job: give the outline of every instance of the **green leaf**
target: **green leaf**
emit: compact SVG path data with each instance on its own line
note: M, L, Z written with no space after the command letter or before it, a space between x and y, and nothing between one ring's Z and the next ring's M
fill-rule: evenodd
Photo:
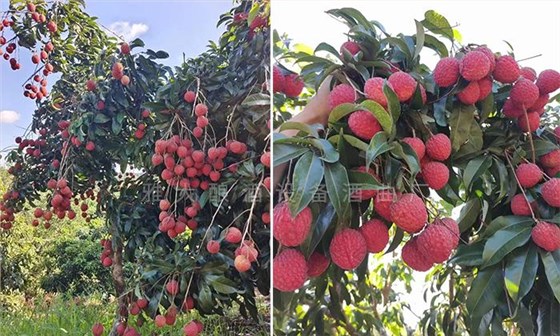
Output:
M368 173L358 171L354 171L350 170L348 173L349 180L351 184L355 187L360 187L360 188L352 191L365 190L378 190L387 189L387 186L384 186L371 175Z
M310 151L309 148L294 146L295 145L279 144L274 143L273 146L274 156L273 163L275 167L290 161Z
M530 225L516 225L507 227L497 232L489 238L485 245L483 253L483 260L484 262L483 267L491 266L501 261L502 259L516 248L522 246L530 239L532 226Z
M452 110L449 118L450 132L450 136L452 147L457 152L464 143L469 139L472 122L474 119L474 115L475 109L474 105L469 105L457 104Z
M466 167L463 174L463 180L466 190L470 191L473 183L483 174L491 167L492 161L490 157L486 156L482 156L474 159L469 162Z
M94 123L102 124L107 122L112 119L111 118L101 113L99 113L95 115L94 119Z
M471 198L461 209L458 221L460 232L464 232L471 228L479 217L480 216L480 212L482 208L481 201L477 198Z
M494 93L490 93L484 100L479 103L481 112L480 114L481 116L479 120L484 121L489 117L491 113L495 111L494 97Z
M401 228L397 227L396 226L395 236L394 234L393 239L387 250L383 253L386 254L393 252L399 246L402 241L404 237L404 232Z
M214 279L210 282L211 287L217 292L225 294L231 294L239 292L237 288L235 286L235 282L223 276L219 276Z
M433 10L428 10L430 11L425 12L425 19L421 22L427 29L436 34L441 35L447 38L452 41L454 40L453 30L448 21L444 16L438 13Z
M543 263L548 282L551 288L557 301L560 301L560 249L553 252L546 252L542 249L540 252L541 259Z
M481 241L467 245L460 245L457 250L454 256L449 261L450 263L455 264L462 266L480 266L483 262L482 255L484 247L484 242L482 241Z
M478 328L481 323L483 316L497 306L501 297L503 294L503 282L502 271L499 266L493 266L480 271L479 272L473 281L466 300L466 307L470 314L470 320L471 330L478 330Z
M402 159L406 162L408 166L412 176L416 175L420 170L420 164L417 157L415 152L409 145L405 143L403 144L394 142L392 150L391 148L391 152L396 158Z
M297 122L293 122L289 121L284 123L279 127L279 131L292 130L297 130L303 132L316 138L320 138L316 130L308 125L308 124Z
M321 151L321 159L326 162L331 163L337 162L338 161L340 156L338 151L336 149L328 140L324 139L311 139L312 144Z
M314 53L316 53L320 51L325 51L330 53L338 58L340 58L340 54L339 51L329 44L323 42L316 46Z
M401 110L401 105L399 100L396 94L391 87L390 88L386 81L385 80L385 82L383 86L383 91L388 103L388 110L391 116L392 116L392 120L395 121L399 119L400 118Z
M321 211L317 217L317 219L313 225L312 228L311 238L307 249L302 251L307 251L306 257L309 257L315 250L321 241L326 231L328 230L336 215L335 209L332 203L328 203Z
M559 147L553 143L548 141L539 139L534 139L533 144L535 151L535 156L539 157L540 156L544 155L552 151L559 149ZM527 157L531 157L533 153L532 147L530 143L525 143L522 147L526 152Z
M435 37L434 36L429 34L425 34L425 40L424 45L429 48L435 51L439 54L439 56L443 58L449 56L448 49L445 45L445 44L440 41Z
M416 32L416 46L413 57L415 60L419 56L422 49L424 45L425 38L424 27L419 21L415 20L417 34Z
M310 203L318 189L324 174L324 168L322 160L311 152L307 152L298 160L294 168L293 179L293 189L289 201L290 211L294 217L298 214Z
M393 121L391 115L378 103L372 100L365 100L359 105L373 114L383 129L387 134L392 134Z
M545 298L540 303L538 307L537 323L538 331L537 336L560 336L560 318L558 318L560 315L560 303L556 300L549 300Z
M482 237L490 237L498 231L511 226L515 226L519 225L524 226L530 226L534 224L534 220L532 218L524 216L501 216L494 219L488 226L484 232Z
M392 149L392 147L387 141L387 135L383 132L378 132L371 140L368 147L366 151L366 167L370 167L371 163L375 160L377 156L388 151Z
M357 104L349 103L345 103L339 105L333 109L329 115L329 119L328 121L329 125L336 123L339 120L343 118L347 115L359 109L359 107Z
M344 134L343 136L344 140L350 144L352 146L363 151L367 151L368 145L369 144L367 144L361 140L355 137L350 135ZM331 138L338 137L338 135L337 135L335 136L334 136Z
M325 182L329 198L334 207L339 218L343 219L347 217L350 203L349 178L346 169L341 163L337 162L338 163L325 163Z
M527 248L521 248L516 250L507 258L505 268L504 276L505 286L508 293L517 306L522 299L526 296L533 286L535 280L538 267L538 259L537 250L534 245L531 245Z

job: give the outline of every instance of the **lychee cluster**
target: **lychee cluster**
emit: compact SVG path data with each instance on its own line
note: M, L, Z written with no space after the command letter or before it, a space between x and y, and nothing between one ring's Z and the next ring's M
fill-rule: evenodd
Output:
M111 240L107 239L101 239L101 245L103 248L103 250L101 254L100 259L101 262L104 267L108 267L112 266L113 261L112 260L113 253L112 244Z
M274 66L273 69L272 82L273 80L273 92L279 92L283 93L288 97L293 98L298 97L301 93L304 86L304 82L299 75L292 73L284 74L284 71L278 66Z

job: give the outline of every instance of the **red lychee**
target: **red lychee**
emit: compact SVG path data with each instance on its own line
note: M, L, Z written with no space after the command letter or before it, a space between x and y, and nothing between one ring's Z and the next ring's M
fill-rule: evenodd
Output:
M460 234L461 234L459 226L457 222L451 218L440 218L442 219L438 219L434 220L434 224L437 225L441 225L445 227L450 233L452 238L453 244L453 248L456 248L458 246L460 239Z
M303 89L304 85L304 83L302 79L296 74L290 74L284 77L284 93L289 97L294 98L300 95Z
M188 103L193 103L195 101L196 93L193 91L186 91L183 96L184 101Z
M489 77L485 77L477 82L478 84L479 90L479 94L478 101L484 100L492 91L493 86L493 82L491 78Z
M517 118L525 114L523 107L521 106L516 105L511 99L507 99L504 103L502 111L503 111L505 117L510 118Z
M448 159L451 153L452 148L451 147L451 142L449 138L444 133L440 133L432 136L426 143L426 152L429 157L434 160L439 161L443 161Z
M313 220L310 208L306 207L293 218L290 212L289 206L287 202L281 202L276 205L273 211L274 220L273 233L274 237L283 245L292 247L295 246L299 246L306 239L311 227L312 220Z
M509 83L513 83L519 78L520 74L520 69L518 64L513 57L508 55L504 55L497 58L495 68L492 74L495 80L504 84Z
M433 71L433 77L436 84L441 87L447 87L451 86L455 84L459 78L459 62L456 58L450 57L445 57L440 60L436 65Z
M518 178L520 185L525 188L531 188L541 181L543 177L541 169L535 164L531 163L521 163L516 169L516 174Z
M510 206L511 208L512 213L517 216L530 216L532 212L531 211L532 206L533 208L533 204L529 204L525 198L526 197L522 194L516 194L511 200Z
M100 323L95 323L92 327L92 332L93 336L100 336L103 334L104 330L104 326Z
M214 240L210 240L207 244L206 249L207 247L207 251L211 254L215 254L219 253L220 249L220 244L219 242Z
M420 197L412 193L404 194L396 202L391 205L391 219L396 225L405 231L411 233L419 232L424 226L428 218L426 207L424 203Z
M351 85L347 84L342 84L335 86L332 90L329 95L329 107L331 110L340 105L344 103L354 103L357 98L357 95L355 90Z
M226 232L225 238L224 239L228 242L234 244L241 242L242 238L242 233L238 228L234 227L229 227Z
M388 104L387 99L383 91L383 87L386 81L386 80L380 77L375 77L367 80L364 85L364 91L365 97L378 103L384 107L387 107ZM387 85L392 88L391 84L387 81Z
M307 262L308 271L307 273L308 277L317 277L324 273L330 264L330 260L324 255L316 251L312 253Z
M179 289L179 283L175 280L170 280L166 285L166 290L169 294L174 296L178 293Z
M474 51L482 52L489 60L490 62L490 71L488 72L492 72L494 70L496 63L496 57L494 53L488 47L484 46L479 46L481 47L477 47Z
M540 163L545 167L549 167L548 168L560 166L560 149L556 149L546 154L541 156L539 159Z
M431 188L435 190L439 190L443 188L447 185L449 178L449 171L448 167L444 164L436 161L432 161L422 165L422 174L424 182Z
M479 100L480 94L480 89L477 81L473 81L468 84L462 91L457 94L457 98L464 104L467 105L471 105L475 103Z
M359 190L354 192L351 196L352 199L363 200L371 199L372 198L376 196L377 190L372 189L370 190ZM379 181L379 178L371 168L367 169L366 168L365 166L361 166L355 169L355 170L359 172L366 173L366 172L370 174L376 181Z
M539 128L540 124L540 117L539 113L535 112L530 112L532 113L527 113L527 115L521 115L518 119L518 125L523 132L533 132L537 130Z
M538 221L536 225L532 228L531 236L534 243L538 246L549 252L552 252L556 250L560 249L560 227L556 224L543 221Z
M408 265L411 268L417 271L424 272L430 269L434 264L428 260L424 256L419 250L416 236L407 241L403 247L401 255L404 263Z
M391 190L386 189L378 191L378 192L374 200L374 208L375 212L383 218L392 223L391 214L391 205L399 199L400 195Z
M521 76L526 79L532 81L530 82L535 82L535 81L537 78L536 72L533 68L527 67L523 67L521 68L520 69L520 76Z
M284 90L284 78L285 78L279 66L274 66L273 69L273 92L283 92Z
M423 159L425 155L426 148L424 143L420 138L412 137L406 137L402 139L402 141L408 144L413 149L417 156L419 161Z
M302 287L307 279L308 267L304 255L299 251L295 249L285 249L273 258L273 286L278 290L284 292L292 292Z
M549 69L542 71L539 75L537 79L536 84L539 89L541 95L551 93L557 90L560 86L560 74L556 70Z
M539 90L537 86L532 82L524 78L521 78L514 84L510 92L510 97L514 103L525 106L526 108L530 107L536 102L539 97Z
M247 256L241 254L236 256L234 262L234 266L238 272L243 273L248 271L251 267L251 263L248 259Z
M483 52L477 51L471 51L466 54L463 58L460 63L460 73L462 77L469 81L477 81L487 76L490 70L491 63L489 59Z
M347 41L343 43L340 48L340 52L341 56L343 54L343 50L345 50L351 54L351 55L355 55L361 50L359 44L353 41Z
M541 95L535 102L533 105L528 108L528 112L538 112L541 116L544 111L544 107L548 104L549 98L549 94L544 94L546 95Z
M548 181L542 184L541 191L543 198L547 204L553 207L560 207L560 178L553 178Z
M368 252L373 253L377 253L382 251L389 242L389 235L387 225L381 220L377 219L373 219L363 224L359 229L366 242Z
M354 229L347 228L335 233L331 241L330 248L330 255L334 264L345 270L352 270L359 266L367 255L367 245L366 241L360 232Z
M388 81L391 85L400 102L405 102L410 99L413 95L416 89L417 83L413 77L407 73L402 71L398 71L400 72L396 72L389 76Z
M446 227L439 225L429 224L419 236L417 242L419 251L431 262L436 263L441 263L445 261L449 258L454 247L454 239L450 231Z
M375 117L370 111L360 110L355 112L351 113L348 119L348 125L350 129L355 135L364 140L370 140L374 135L382 130L381 126Z

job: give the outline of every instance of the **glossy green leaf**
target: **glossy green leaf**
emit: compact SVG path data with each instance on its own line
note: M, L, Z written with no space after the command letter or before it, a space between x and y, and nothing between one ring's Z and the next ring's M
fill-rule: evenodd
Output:
M466 304L467 309L470 315L470 330L478 330L478 328L481 323L483 316L497 306L503 293L503 281L502 270L498 265L479 271L476 277L473 281L467 297Z
M475 224L477 220L480 216L480 212L482 208L481 201L476 198L470 198L461 209L458 221L460 232L464 232L471 228Z
M294 146L295 145L279 144L274 143L273 146L273 164L275 167L279 165L283 164L299 157L309 151L309 148Z
M452 41L454 40L453 30L448 21L444 16L440 14L433 10L430 10L424 13L425 20L421 21L424 26L429 30L434 33L445 37Z
M546 299L542 299L538 307L538 313L536 321L537 325L537 336L560 336L560 303L556 300Z
M360 105L363 109L370 111L375 117L384 130L388 134L392 134L393 122L391 115L378 103L372 100L364 100Z
M466 167L463 174L463 181L466 189L470 192L473 183L483 174L491 167L492 161L490 157L486 156L482 156L474 159L469 162Z
M333 109L329 115L329 119L328 121L329 125L333 124L335 123L349 114L359 109L359 107L357 104L349 103L345 103L339 105Z
M540 252L541 259L544 266L546 276L549 284L552 290L557 301L560 301L560 249L553 252L546 252L542 249Z
M538 267L538 259L537 250L534 245L529 245L529 248L521 248L517 249L507 258L505 267L504 278L506 290L516 305L525 297L531 289L535 280Z
M449 263L456 264L462 266L479 266L483 264L482 254L484 247L484 242L480 242L472 243L468 245L459 245L455 254L449 261Z
M350 203L350 185L346 169L342 164L338 163L325 163L325 182L329 198L335 209L340 219L343 219L347 217Z
M458 151L461 146L469 139L471 127L472 122L474 118L475 107L472 105L468 105L458 104L452 109L449 119L449 125L451 129L450 133L450 137L452 145L453 150Z
M420 21L415 20L416 28L416 45L413 57L414 59L418 58L422 49L424 45L425 38L424 27Z
M370 167L371 163L380 155L392 149L392 146L387 142L388 140L386 134L383 132L378 132L371 140L366 151L366 167Z
M304 153L294 167L292 190L292 193L289 199L289 207L293 217L303 210L310 203L318 189L320 184L323 179L324 171L323 161L311 152Z
M522 246L530 239L532 226L530 225L514 225L501 229L489 238L485 245L483 253L483 260L484 262L483 267L491 266L501 261L502 259L516 248Z
M401 110L401 105L399 100L396 94L390 86L389 86L386 81L383 86L383 91L385 96L387 100L387 107L388 111L392 117L392 120L395 121L399 119L400 118Z

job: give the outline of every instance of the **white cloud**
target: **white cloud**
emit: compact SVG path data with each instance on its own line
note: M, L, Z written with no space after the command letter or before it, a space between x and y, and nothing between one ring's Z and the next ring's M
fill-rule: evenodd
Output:
M0 112L0 124L4 123L6 124L10 124L14 123L20 119L20 115L18 112L9 110L3 110L1 111Z
M143 23L132 23L124 21L118 21L110 24L108 28L111 32L116 34L121 37L126 41L130 41L144 34L149 30L149 26Z

